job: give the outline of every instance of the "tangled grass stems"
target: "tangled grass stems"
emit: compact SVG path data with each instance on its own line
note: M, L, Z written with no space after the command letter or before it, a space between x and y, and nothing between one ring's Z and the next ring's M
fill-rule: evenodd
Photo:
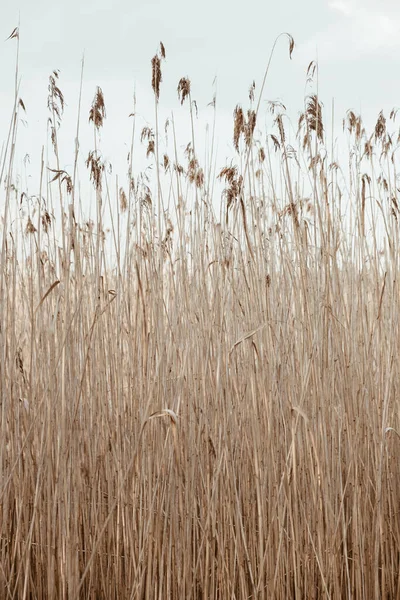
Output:
M400 468L399 421L399 218L394 117L380 113L371 134L352 110L345 115L343 133L353 151L342 166L332 144L328 162L329 127L324 122L324 108L316 93L307 96L295 139L288 130L285 105L269 103L270 129L262 136L257 127L263 84L254 110L256 85L250 86L248 111L237 106L234 113L232 161L218 169L223 196L212 199L214 165L201 163L193 110L197 110L190 80L184 76L178 84L179 100L190 115L189 141L182 157L172 117L172 152L158 127L161 65L167 54L161 43L152 67L156 125L146 125L137 144L134 113L127 181L117 180L113 197L98 135L106 115L104 94L98 87L89 111L94 147L85 161L96 198L96 222L88 221L77 209L79 142L75 144L73 175L60 168L59 144L64 102L61 75L53 71L49 81L49 163L42 166L40 202L18 188L21 209L11 201L18 185L15 162L20 104L17 86L9 138L1 168L3 218L0 269L0 439L0 588L5 598L312 598L397 598L400 592L399 531ZM135 170L134 151L156 167L156 181ZM108 257L105 206L109 209L115 262ZM174 208L167 212L161 197L167 189ZM311 64L306 75L311 81L316 68Z

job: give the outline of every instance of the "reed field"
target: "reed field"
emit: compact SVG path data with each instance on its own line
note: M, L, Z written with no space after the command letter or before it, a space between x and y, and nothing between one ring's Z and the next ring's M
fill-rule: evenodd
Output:
M16 78L15 103L1 154L0 227L0 599L308 599L400 599L400 305L398 149L400 139L396 113L378 115L370 132L352 110L338 117L344 150L338 151L326 122L330 109L321 102L315 82L317 64L311 63L306 76L315 84L300 110L298 123L290 123L282 102L266 102L265 81L250 86L248 106L233 106L232 157L225 165L215 164L215 141L211 134L206 152L197 150L197 108L188 77L172 83L188 116L187 140L176 140L173 118L169 122L169 153L164 152L165 123L160 120L159 100L165 49L161 43L148 68L154 95L154 124L140 129L134 115L128 121L133 133L127 174L115 179L102 160L100 134L106 119L107 99L98 87L91 106L78 106L80 118L93 128L93 150L82 158L77 143L70 153L71 171L64 170L59 158L64 100L61 75L56 70L49 78L48 152L43 155L38 195L28 197L17 174L18 127L25 109ZM77 191L79 177L88 179L96 201L95 218L86 220ZM141 153L153 167L150 173L136 173L134 155ZM282 36L276 51L293 53L293 38ZM20 47L17 29L8 42ZM85 171L76 166L85 160Z

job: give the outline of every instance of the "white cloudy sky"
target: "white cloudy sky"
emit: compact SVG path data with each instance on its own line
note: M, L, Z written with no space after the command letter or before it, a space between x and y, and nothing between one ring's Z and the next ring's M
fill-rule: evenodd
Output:
M303 45L311 49L314 44L318 46L321 58L332 62L346 60L356 60L373 55L387 56L399 46L400 20L400 4L392 0L333 0L326 3L332 16L332 21L323 29L317 32Z
M150 61L161 39L166 48L167 60L163 68L163 82L161 92L161 114L166 117L173 110L176 115L181 144L189 142L186 110L179 107L176 94L177 81L183 76L191 77L193 96L199 105L199 121L201 125L212 119L212 110L206 106L213 98L213 80L217 76L219 139L219 157L231 156L231 115L238 101L246 105L248 87L253 79L260 83L274 38L283 30L292 34L296 43L293 60L289 62L287 41L283 39L279 42L265 92L265 99L282 99L294 117L301 110L305 87L305 72L310 61L318 57L320 94L325 106L329 107L334 97L338 122L348 107L360 112L371 122L382 108L388 111L400 102L400 81L398 74L400 63L400 2L393 0L288 0L284 2L252 0L243 3L236 0L204 0L197 4L184 0L96 0L72 0L61 2L54 0L17 0L3 5L0 29L0 51L2 75L0 79L0 142L6 139L12 104L16 40L5 41L20 19L20 94L26 106L26 126L21 126L19 154L30 153L32 170L36 168L41 146L45 142L47 79L53 68L61 71L60 85L67 103L64 129L63 168L71 169L81 58L85 52L82 138L89 148L92 139L86 122L90 104L97 84L104 90L108 116L103 136L106 157L121 165L129 145L133 90L136 86L141 125L153 119L153 100L150 83Z

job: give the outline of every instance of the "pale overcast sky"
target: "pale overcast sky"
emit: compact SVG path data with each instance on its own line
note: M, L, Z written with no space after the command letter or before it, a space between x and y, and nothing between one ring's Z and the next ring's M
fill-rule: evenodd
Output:
M20 19L20 95L26 106L26 126L20 126L19 156L30 153L32 171L39 159L41 146L45 143L47 111L46 104L48 76L54 68L60 70L60 85L67 103L63 134L62 167L71 168L82 53L86 53L82 109L82 154L86 153L92 141L87 123L88 110L97 85L103 88L108 116L103 134L103 152L110 161L121 165L127 153L130 135L133 90L136 85L140 127L147 121L153 124L153 101L150 62L161 40L166 47L167 59L163 67L160 109L163 118L175 111L181 144L186 145L190 138L186 107L180 108L176 92L177 83L182 76L189 76L192 82L192 93L199 106L199 120L202 124L212 120L212 111L207 105L214 95L213 80L217 76L218 138L220 160L232 155L232 112L238 101L246 107L248 89L253 79L260 85L274 38L284 30L294 36L296 46L290 62L287 39L282 38L278 44L263 99L281 99L294 117L302 110L307 66L311 60L318 58L320 96L326 107L330 107L334 96L338 122L343 117L345 109L352 108L371 122L382 108L387 111L400 103L400 2L396 0L324 0L246 1L204 0L198 3L180 0L159 1L115 0L72 0L61 2L53 0L19 0L3 4L0 31L1 62L0 95L0 144L6 139L12 106L16 40L6 40Z

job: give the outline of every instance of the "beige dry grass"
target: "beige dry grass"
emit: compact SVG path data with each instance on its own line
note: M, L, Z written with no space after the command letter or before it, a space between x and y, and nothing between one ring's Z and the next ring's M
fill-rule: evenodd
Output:
M98 152L98 132L107 113L100 87L90 110L96 146L86 162L97 194L97 224L76 221L76 168L72 177L59 168L57 135L64 101L53 73L49 104L55 167L49 176L58 187L60 205L69 207L62 222L61 243L57 243L50 206L37 206L17 236L10 237L17 119L13 118L1 175L5 182L0 273L1 410L0 419L0 598L176 599L247 598L400 598L400 489L399 396L400 376L398 196L393 142L382 114L372 136L366 134L360 118L349 112L345 122L354 150L350 161L351 190L341 187L340 168L323 149L322 107L316 94L307 99L299 124L297 163L286 139L283 105L271 105L276 127L264 147L257 140L256 120L260 109L235 110L234 138L235 162L219 173L226 186L220 222L213 216L211 168L202 169L196 156L190 81L179 81L181 100L190 99L192 138L185 167L179 166L177 154L163 163L175 203L175 213L164 220L161 163L157 168L157 203L152 200L150 188L131 179L130 191L118 190L120 208L112 223L117 264L113 272L107 268L102 219L106 176ZM156 115L165 49L161 44L152 72ZM160 156L158 125L141 136L150 147L149 160ZM299 162L304 161L311 194L302 198ZM352 198L351 216L343 217L343 194ZM16 88L15 114L21 109ZM278 176L272 162L279 156ZM375 210L378 220L368 226ZM184 207L193 198L193 211ZM383 228L379 243L378 218Z

